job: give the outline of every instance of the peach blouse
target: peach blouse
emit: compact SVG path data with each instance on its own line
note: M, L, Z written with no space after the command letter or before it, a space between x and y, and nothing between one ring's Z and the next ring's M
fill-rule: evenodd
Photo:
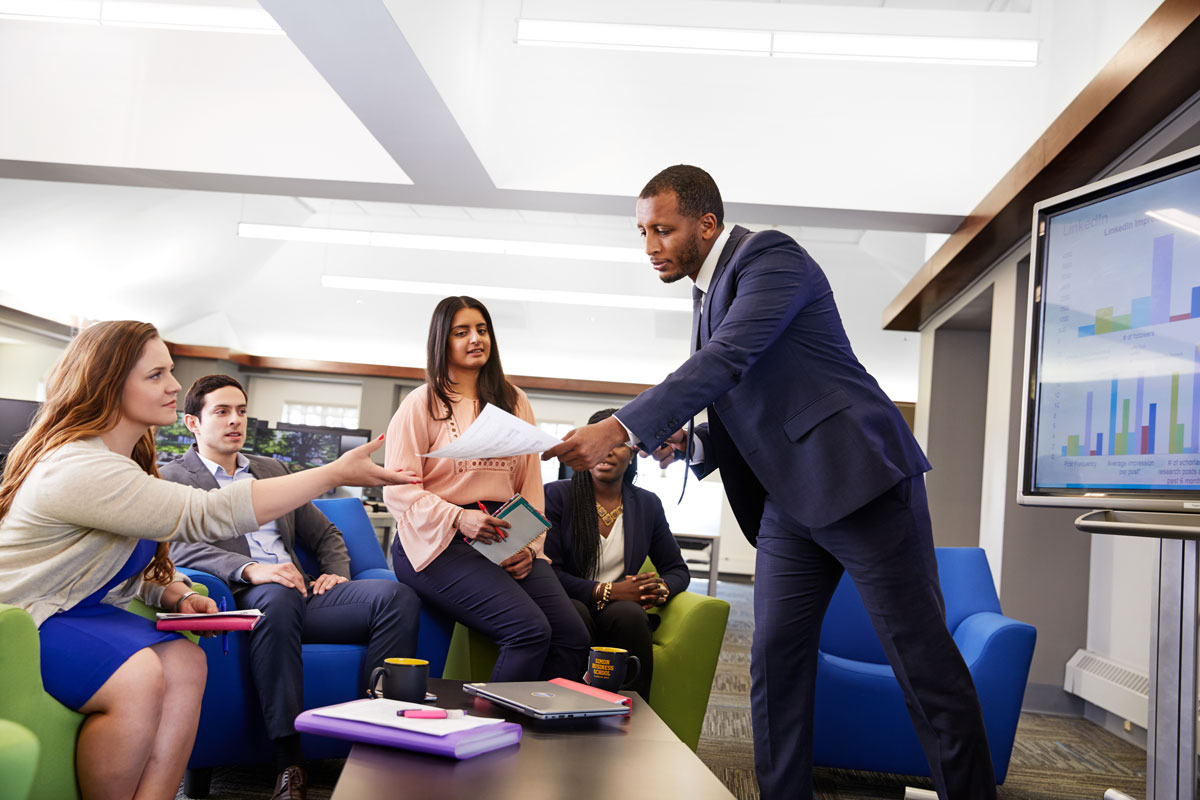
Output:
M478 402L451 395L452 407L449 419L434 420L427 408L428 385L423 385L412 392L403 400L390 422L386 436L385 463L387 467L409 469L422 476L423 484L384 487L384 501L397 521L397 536L415 571L421 571L441 553L457 533L456 524L462 506L481 501L505 501L519 491L538 511L544 511L545 501L538 454L487 459L466 459L422 458L420 454L431 452L457 439L474 421L478 414ZM519 389L514 415L534 425L532 408L524 392ZM535 553L543 558L544 535L533 542Z

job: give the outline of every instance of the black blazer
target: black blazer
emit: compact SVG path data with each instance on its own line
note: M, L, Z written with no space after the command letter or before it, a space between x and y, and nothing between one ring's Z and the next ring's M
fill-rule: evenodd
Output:
M350 579L350 560L341 532L311 503L306 503L276 520L277 530L287 551L298 570L305 572L295 555L295 543L297 539L314 555L323 573L334 574ZM208 572L224 580L235 594L248 588L250 584L233 581L233 575L242 566L252 560L246 535L211 543L171 542L170 555L176 565ZM202 461L194 444L182 458L160 468L161 478L207 490L219 489L219 485ZM248 454L250 472L257 480L285 475L289 472L281 463L269 457Z
M691 576L669 527L659 498L653 493L626 483L622 490L626 574L637 574L648 555L671 592L667 601L688 588ZM546 484L545 489L547 518L552 524L545 542L545 552L568 595L590 607L593 590L597 582L571 573L571 480L561 480Z

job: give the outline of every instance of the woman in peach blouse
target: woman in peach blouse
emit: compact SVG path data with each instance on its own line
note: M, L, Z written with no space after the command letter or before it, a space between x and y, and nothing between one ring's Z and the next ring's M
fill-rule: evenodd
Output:
M459 438L489 402L533 424L532 409L524 393L505 379L488 311L477 299L452 296L441 301L433 312L427 348L427 383L405 397L387 429L386 466L413 470L423 479L420 485L388 487L383 496L398 525L392 556L397 577L416 591L425 603L439 608L458 621L496 641L500 650L491 681L519 681L566 677L577 681L584 671L590 636L542 552L544 535L497 567L467 543L471 539L489 543L504 538L508 523L489 515L518 491L541 512L545 510L538 456L462 460L420 457Z

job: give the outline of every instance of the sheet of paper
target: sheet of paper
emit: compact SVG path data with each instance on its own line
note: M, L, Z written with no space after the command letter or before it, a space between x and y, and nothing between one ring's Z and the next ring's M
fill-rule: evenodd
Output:
M490 403L459 438L444 447L430 453L421 454L425 457L465 459L480 458L499 458L543 452L562 441Z
M314 709L312 714L374 724L436 736L444 736L466 730L502 723L503 719L467 716L462 718L446 719L411 719L396 715L398 711L409 709L429 709L430 706L384 699L356 701Z

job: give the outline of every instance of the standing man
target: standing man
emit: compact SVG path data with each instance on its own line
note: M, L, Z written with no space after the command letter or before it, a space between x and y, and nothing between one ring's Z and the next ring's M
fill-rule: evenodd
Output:
M341 533L311 502L249 534L213 544L172 543L171 556L177 565L210 572L230 585L239 609L260 608L265 616L249 635L250 667L269 737L275 746L278 775L272 800L303 800L305 794L303 759L294 720L303 708L302 642L367 643L366 661L361 681L363 688L372 669L382 664L385 657L416 654L420 604L415 592L398 582L378 579L350 581L350 560ZM210 490L238 480L252 480L286 474L286 467L272 458L240 453L245 439L247 398L240 383L228 375L208 375L196 381L186 393L184 423L197 440L182 458L161 468L162 478ZM297 540L316 557L322 574L310 580L302 571L294 553Z
M591 468L615 445L630 440L665 464L685 453L700 478L718 468L740 527L757 549L751 696L757 774L763 798L785 800L812 797L813 711L820 631L824 612L844 570L853 578L904 693L941 800L985 800L996 797L994 775L979 704L969 672L945 624L923 478L930 466L897 409L853 354L825 275L804 249L780 231L725 230L721 197L712 177L699 168L681 165L663 170L642 189L635 210L648 257L664 283L687 277L694 282L693 355L659 385L642 393L612 418L576 430L542 458L558 457L575 470ZM688 435L679 429L706 406L709 422Z

